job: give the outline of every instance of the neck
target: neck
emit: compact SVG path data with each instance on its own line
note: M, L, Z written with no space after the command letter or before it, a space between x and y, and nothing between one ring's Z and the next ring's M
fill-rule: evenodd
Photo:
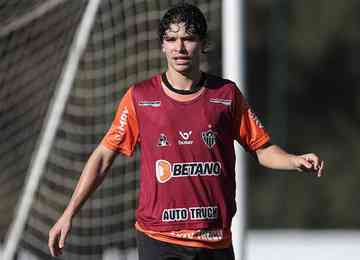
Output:
M176 71L169 69L166 71L166 75L169 82L174 88L181 90L190 90L194 83L199 81L201 77L201 71L199 70L187 73L180 73Z
M196 81L193 80L189 82L192 82L191 86L187 88L181 88L173 86L173 85L169 80L166 73L165 73L163 74L162 75L162 80L163 84L167 87L167 89L175 93L182 95L189 95L193 94L197 92L204 86L205 82L205 75L201 73L200 75L200 79Z

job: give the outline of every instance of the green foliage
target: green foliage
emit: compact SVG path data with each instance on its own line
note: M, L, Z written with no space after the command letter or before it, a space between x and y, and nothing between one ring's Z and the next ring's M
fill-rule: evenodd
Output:
M258 167L254 162L250 162L249 215L250 228L357 228L359 223L358 190L360 182L360 147L357 142L360 138L360 71L357 63L360 58L360 52L357 47L360 41L360 36L358 32L359 18L357 11L360 5L359 1L354 0L342 1L308 1L288 1L287 11L282 13L288 20L288 32L283 32L285 44L288 48L288 54L284 58L288 68L282 79L286 81L286 100L287 118L283 118L286 122L286 150L295 153L316 152L326 161L325 177L320 179L295 172L274 172ZM278 118L270 114L267 96L273 91L270 81L273 63L271 56L272 27L268 25L276 1L268 1L266 6L263 1L257 1L250 4L249 27L256 32L249 32L249 65L248 72L250 100L265 124L275 126L284 122L269 122L269 118ZM257 37L256 31L261 32L262 37ZM276 127L271 131L277 131Z

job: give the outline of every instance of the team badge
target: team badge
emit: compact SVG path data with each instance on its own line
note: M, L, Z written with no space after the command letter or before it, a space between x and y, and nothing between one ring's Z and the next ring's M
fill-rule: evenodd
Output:
M202 132L202 139L204 142L208 147L210 150L216 143L216 133L210 129L208 131Z
M164 147L169 146L169 143L167 138L166 135L161 133L160 136L158 143L158 145L156 146L160 147Z

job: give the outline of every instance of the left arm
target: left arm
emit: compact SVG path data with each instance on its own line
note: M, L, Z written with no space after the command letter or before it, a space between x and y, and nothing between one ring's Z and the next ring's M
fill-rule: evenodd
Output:
M271 145L264 148L256 149L256 155L260 164L265 167L273 169L284 170L296 170L301 172L304 171L310 172L314 174L318 177L321 177L323 174L324 165L324 161L319 158L316 154L311 153L300 155L296 155L290 154L285 151L276 145Z

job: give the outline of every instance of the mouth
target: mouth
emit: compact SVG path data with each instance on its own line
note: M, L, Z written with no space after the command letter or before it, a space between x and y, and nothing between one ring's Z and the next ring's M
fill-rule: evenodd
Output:
M189 63L191 59L188 57L174 57L175 63L178 64L182 65L183 64L187 64Z

